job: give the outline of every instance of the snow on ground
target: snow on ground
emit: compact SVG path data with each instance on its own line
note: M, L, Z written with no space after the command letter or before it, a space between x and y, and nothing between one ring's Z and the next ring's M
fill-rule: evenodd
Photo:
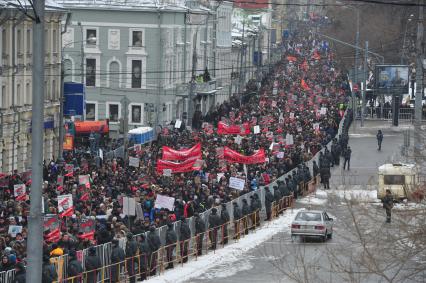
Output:
M334 190L334 189L327 191L328 195L337 197L348 200L356 200L362 202L380 202L380 201L377 197L377 192L375 188L373 185L374 189L364 189L360 188L344 189L340 189ZM366 186L364 187L369 188L370 186Z
M316 193L311 194L303 198L299 198L296 202L299 204L312 205L323 205L327 203L327 197L328 199L327 192L321 190L317 190Z
M284 215L270 222L265 224L259 229L236 242L216 251L199 257L197 261L191 261L183 266L177 266L173 269L167 271L160 276L156 277L144 282L151 283L156 283L183 282L196 277L205 276L204 274L207 270L217 266L230 266L231 263L237 262L237 261L242 263L236 269L234 265L232 269L228 268L224 271L221 267L221 273L227 273L225 277L234 274L240 270L246 270L251 268L250 263L242 261L244 254L258 245L269 239L277 233L290 229L291 223L298 212L304 209L294 209L285 211ZM209 277L214 276L218 276L218 274L210 274Z
M393 209L400 210L413 210L422 209L426 209L426 203L424 202L419 203L413 202L403 202L401 203L395 203Z

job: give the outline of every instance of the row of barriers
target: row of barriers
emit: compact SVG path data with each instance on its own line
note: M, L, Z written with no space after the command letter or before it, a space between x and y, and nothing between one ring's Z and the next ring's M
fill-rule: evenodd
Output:
M56 281L55 283L65 282L69 283L92 282L127 282L126 279L132 282L146 279L150 277L162 274L165 270L172 268L176 265L183 264L193 260L197 260L200 255L215 251L220 246L224 247L228 243L236 242L247 235L250 230L255 230L260 224L262 216L259 209L236 220L228 222L195 235L188 240L178 241L174 244L162 246L159 250L151 253L142 253L119 262L112 263L95 270L87 270L78 276L71 277ZM294 200L293 196L287 196L272 204L272 219L277 217L286 210L293 207Z
M85 282L115 282L111 274L115 275L113 267L119 266L121 270L127 270L126 263L112 264L111 260L112 246L111 242L106 244L95 246L96 251L96 255L100 258L102 266L96 273L95 279L86 270L83 274L89 279L93 279L93 281L84 281L84 275L79 279L66 278L68 262L68 256L64 256L57 259L52 259L58 274L58 282ZM244 225L238 231L235 231L235 220L233 214L233 207L232 203L237 202L240 208L242 207L243 199L249 200L254 194L258 194L261 204L261 210L257 212L257 221L256 225L260 225L260 214L265 215L265 188L261 186L258 190L249 192L230 202L226 203L226 209L230 216L230 223L233 223L234 229L229 231L230 235L242 237L241 230L245 236L246 229L244 223L250 223L250 217L244 217L248 221L240 220L237 221L237 226ZM161 247L157 253L158 262L155 266L159 268L160 272L164 266L164 262L162 256L165 251L167 226L163 226L156 229L161 241ZM186 219L191 231L191 238L188 240L188 258L195 255L191 253L189 251L194 251L194 244L196 248L195 221L194 217ZM299 191L304 195L311 193L315 190L316 184L319 184L319 177L315 176L310 182L299 184ZM0 283L12 283L14 278L14 269L8 273L4 272L0 273ZM84 271L86 258L88 254L88 248L81 251L77 251L77 258L82 264ZM206 224L206 233L211 232L209 228L208 218L211 212L211 209L199 214ZM278 180L284 181L286 177L293 173L293 169L280 177L276 180L267 186L270 187L276 186ZM175 249L176 256L174 261L183 263L184 259L179 255L181 247L178 245ZM339 125L337 136L342 133L345 120L348 112L346 111L344 116ZM310 160L304 163L311 169L314 160L318 161L319 153L325 149L319 152ZM277 216L277 211L282 212L284 206L277 208L274 203L273 215ZM181 221L174 222L174 231L180 231ZM120 238L119 245L125 249L126 242L126 238ZM221 233L218 233L219 237L218 244L224 241L220 239ZM217 207L219 215L221 207ZM179 233L177 233L179 243L181 243L179 237ZM120 271L120 277L125 273ZM328 148L331 144L331 140L327 145ZM211 244L204 244L204 248ZM252 223L249 228L254 228ZM206 242L208 237L203 237ZM134 236L139 238L140 234ZM274 190L269 190L273 194ZM140 256L139 254L135 259Z

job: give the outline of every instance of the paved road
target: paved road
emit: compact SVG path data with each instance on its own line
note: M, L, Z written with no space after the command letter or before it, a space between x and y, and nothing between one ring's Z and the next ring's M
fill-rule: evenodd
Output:
M230 264L216 266L207 270L203 275L187 282L201 283L220 282L226 283L253 282L346 282L339 274L327 271L332 262L348 260L349 255L338 253L342 246L350 249L353 244L350 233L342 227L344 220L351 216L345 203L341 201L328 201L324 200L324 204L310 205L314 208L325 208L335 219L335 229L333 239L324 244L314 240L306 242L292 242L288 229L246 253L241 259ZM385 124L372 121L366 121L365 127L361 129L358 125L350 129L350 145L353 151L350 171L343 171L342 166L333 168L331 184L332 189L341 188L342 183L348 188L361 188L366 189L367 184L374 185L377 181L376 172L379 165L389 161L399 161L398 157L403 140L403 130L407 128L406 126L395 128ZM371 226L383 225L384 215L380 206L366 203L359 207L355 204L354 209L365 209L365 205L369 206L369 212L375 220L366 224ZM378 151L375 135L378 129L382 129L384 136L382 151ZM370 277L360 282L379 282L378 278ZM337 259L331 261L328 259L330 254L336 255ZM308 205L298 203L298 207L305 207ZM305 276L309 277L309 281L305 281ZM326 198L324 191L321 195ZM291 281L290 276L294 276ZM354 250L358 248L354 246Z

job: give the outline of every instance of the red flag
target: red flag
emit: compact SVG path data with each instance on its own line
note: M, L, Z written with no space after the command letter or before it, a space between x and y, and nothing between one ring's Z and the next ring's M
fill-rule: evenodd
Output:
M64 175L66 177L73 177L73 171L70 172Z
M57 188L58 191L62 191L63 190L63 186L59 185Z
M15 198L16 201L25 201L27 196L26 194L21 194L23 195L20 195L16 197Z
M301 82L301 87L305 90L310 90L310 88L304 79L302 79Z
M94 240L94 233L96 232L92 231L87 233L85 233L77 236L81 239L85 239Z
M59 216L62 218L68 216L68 217L73 215L74 211L74 207L71 207L62 212Z
M287 60L290 62L296 62L297 61L297 57L293 56L287 56Z
M250 134L250 125L249 123L245 123L241 125L229 125L221 121L221 122L218 123L218 126L217 133L221 135L235 134L238 135L246 135Z
M57 228L45 235L45 240L48 242L58 242L60 239L60 230L61 229Z
M316 60L320 60L321 59L321 55L319 54L317 50L315 50L313 56L312 54L312 59Z
M32 183L32 179L29 179L26 183L27 186L30 186Z
M89 200L90 195L89 194L87 191L86 193L85 193L80 197L80 201L85 201Z

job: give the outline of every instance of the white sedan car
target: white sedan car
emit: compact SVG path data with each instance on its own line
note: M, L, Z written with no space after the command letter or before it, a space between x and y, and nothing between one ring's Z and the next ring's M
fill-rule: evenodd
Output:
M296 236L300 236L304 237L307 236L320 237L324 242L328 239L332 239L333 227L333 218L330 218L325 211L309 210L305 210L298 212L295 218L292 223L291 228L291 234L292 238Z

